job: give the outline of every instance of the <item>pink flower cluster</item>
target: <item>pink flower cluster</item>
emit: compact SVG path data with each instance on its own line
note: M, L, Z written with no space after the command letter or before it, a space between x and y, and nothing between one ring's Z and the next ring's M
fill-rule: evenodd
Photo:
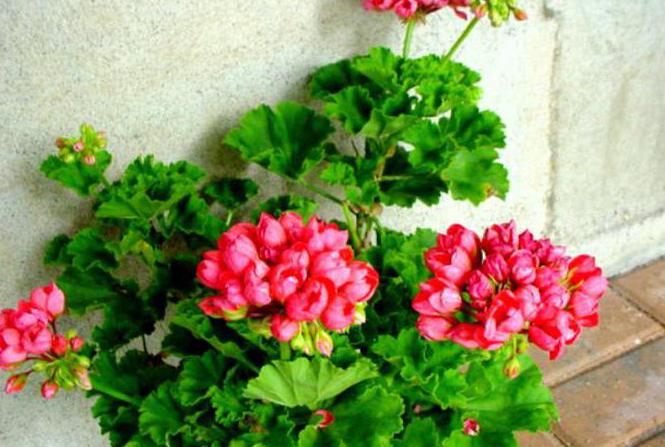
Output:
M409 19L417 15L426 15L446 7L450 7L457 16L467 20L468 14L462 9L471 7L471 0L364 0L363 5L366 10L370 10L383 11L392 10L400 17L404 19Z
M39 371L51 370L53 373L58 366L50 367L57 360L82 349L84 343L82 339L74 334L67 337L55 331L55 320L65 311L65 295L54 283L33 290L29 300L20 300L16 309L4 309L0 311L0 369L10 371L19 368L27 361L36 361L31 370L9 377L4 391L10 394L20 392L24 387L28 377L39 362ZM88 388L86 361L79 359L77 355L74 362L81 367L76 369L77 381L82 388ZM42 394L44 398L51 399L61 386L50 377L42 386Z
M247 318L263 323L273 336L282 342L291 342L292 347L309 352L315 348L327 356L332 350L332 340L326 330L343 331L353 324L364 321L364 303L371 298L379 282L378 274L369 264L354 259L354 253L348 245L348 233L315 217L305 224L299 215L288 211L277 219L263 212L258 225L239 223L220 236L217 250L207 252L197 270L197 276L204 285L218 291L217 295L203 299L198 306L208 315L232 321ZM262 324L250 324L254 329Z
M469 348L498 349L514 334L527 334L530 341L549 353L551 359L556 359L564 352L565 346L574 343L583 328L597 326L599 302L607 288L607 281L591 256L583 255L573 258L566 256L564 247L554 245L547 239L536 240L530 232L516 233L515 222L494 225L486 230L482 239L475 233L458 224L450 226L446 233L438 236L437 245L425 252L425 262L435 277L421 284L420 290L411 305L420 315L416 325L422 336L435 341L447 339Z

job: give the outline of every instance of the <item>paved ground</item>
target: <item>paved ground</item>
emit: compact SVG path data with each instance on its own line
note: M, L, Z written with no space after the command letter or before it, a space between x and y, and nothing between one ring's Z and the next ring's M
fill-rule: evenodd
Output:
M551 362L540 352L532 353L544 370L546 383L554 387L554 392L561 414L561 422L555 426L551 435L520 435L522 447L609 447L622 446L665 447L665 260L661 260L611 280L611 289L601 303L601 323L598 328L587 330L559 361Z

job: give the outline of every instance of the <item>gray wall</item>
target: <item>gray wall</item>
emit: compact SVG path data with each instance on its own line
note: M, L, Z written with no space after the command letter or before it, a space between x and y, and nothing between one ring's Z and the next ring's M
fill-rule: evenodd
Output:
M1 0L0 5L0 139L3 151L0 160L0 258L4 260L0 284L0 304L8 306L51 277L39 264L45 242L58 232L73 231L86 217L87 205L42 177L37 168L57 135L74 133L83 120L107 131L115 158L114 174L137 154L153 152L162 160L190 159L216 172L240 168L281 192L285 187L254 168L243 167L233 155L219 150L219 139L241 114L258 103L303 98L305 77L317 66L381 45L399 48L403 29L392 16L362 13L359 0L262 0L251 2L228 0L183 1ZM625 1L523 0L531 20L495 30L484 24L462 49L459 58L483 74L484 107L497 111L507 124L509 145L503 157L511 172L512 188L506 203L494 199L477 208L445 199L437 208L388 209L385 217L392 226L407 230L420 226L441 228L458 221L476 228L514 217L521 226L596 255L611 274L665 254L665 126L664 72L665 4L659 0ZM46 404L39 401L36 385L19 396L0 397L0 446L106 446L81 395L64 395ZM449 13L431 15L426 28L417 29L414 53L443 52L464 25Z

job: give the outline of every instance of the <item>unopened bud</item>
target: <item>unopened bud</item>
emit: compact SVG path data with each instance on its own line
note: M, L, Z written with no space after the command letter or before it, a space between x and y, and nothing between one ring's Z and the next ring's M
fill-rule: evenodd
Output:
M67 164L70 164L76 161L76 157L72 154L70 153L68 153L61 156L62 161Z
M5 388L5 392L8 394L13 394L21 392L24 388L27 382L28 376L29 378L29 373L22 373L20 374L14 375L8 378Z
M507 361L504 367L503 372L506 377L513 379L519 376L521 370L521 366L519 360L515 357L514 357Z
M84 390L91 390L92 388L87 369L78 369L74 371L74 373L78 379L78 387Z
M269 338L272 336L271 327L271 320L270 316L265 318L249 318L247 321L248 326L251 331L265 338Z
M66 145L66 144L63 138L57 138L55 141L55 146L60 149L64 148Z
M320 330L316 336L316 345L317 349L322 355L326 357L330 357L332 353L334 344L332 339L330 335L326 332L324 330Z
M83 156L83 161L86 165L90 166L95 165L96 161L96 159L94 155L90 154Z
M55 334L52 338L52 351L55 355L59 357L63 356L67 353L69 346L69 341L65 337L60 334Z
M365 303L359 303L355 308L353 319L353 324L360 325L365 323L366 321L366 307Z
M466 419L463 423L463 431L465 435L470 436L476 436L479 434L480 430L480 426L478 422L474 419Z
M334 415L330 412L330 411L322 409L318 409L314 414L322 417L322 420L318 423L316 427L322 429L324 429L333 423L334 423L335 419Z
M516 8L515 7L512 11L514 16L516 20L520 21L524 21L528 19L528 17L527 13L523 10Z
M44 399L49 400L53 398L56 395L60 388L56 383L50 380L46 380L42 385L41 390L41 394Z
M82 349L84 345L84 340L80 337L76 336L71 338L69 342L71 348L74 352L78 352Z
M72 149L76 152L80 152L84 150L84 146L83 142L79 141L77 141L72 147Z

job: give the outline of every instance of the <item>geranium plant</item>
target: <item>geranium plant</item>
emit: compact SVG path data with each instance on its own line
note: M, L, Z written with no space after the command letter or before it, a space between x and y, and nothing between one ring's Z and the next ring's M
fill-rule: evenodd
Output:
M43 398L50 399L61 389L83 388L95 402L91 410L113 446L165 446L302 447L323 446L515 446L514 431L546 431L559 416L538 368L525 351L531 343L558 359L584 328L598 325L598 304L608 284L591 256L568 257L563 248L518 229L514 222L493 225L479 234L459 224L437 230L421 229L407 235L390 229L380 221L384 206L435 205L443 194L477 204L492 196L504 198L510 185L498 151L505 146L504 125L495 113L478 108L480 75L452 58L462 42L485 16L496 26L511 18L527 18L512 0L365 0L365 10L394 11L406 25L402 55L383 47L319 68L308 81L313 104L286 102L249 111L223 140L244 159L340 207L339 220L325 221L316 215L318 202L310 197L287 195L256 203L257 186L251 179L210 177L203 169L184 161L166 165L147 155L132 162L114 182L104 176L112 159L104 133L83 124L77 137L56 139L59 152L42 163L43 174L91 200L95 219L75 234L56 236L46 249L45 263L56 271L55 283L35 289L28 300L0 313L0 368L9 371L6 392L20 392L28 380L41 380ZM444 55L408 56L415 28L440 9L471 21L458 40ZM60 334L55 322L64 311L77 316L94 311L99 321L86 342L72 330Z

